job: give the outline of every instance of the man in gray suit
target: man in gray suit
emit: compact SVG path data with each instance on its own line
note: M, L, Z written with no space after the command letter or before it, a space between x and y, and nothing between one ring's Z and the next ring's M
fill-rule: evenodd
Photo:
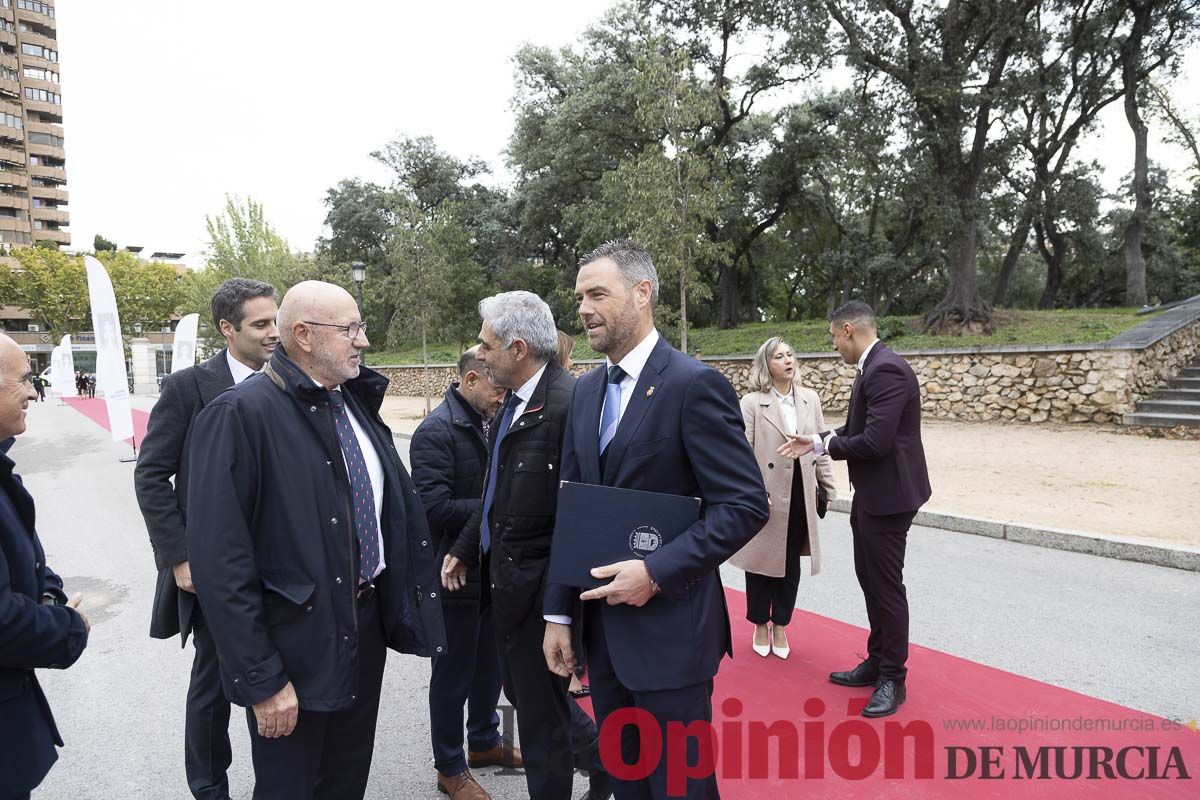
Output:
M192 796L204 800L225 800L230 797L226 773L232 758L228 735L230 704L222 691L216 649L195 598L186 546L187 465L190 434L195 416L220 393L258 372L271 356L279 342L274 288L267 283L236 277L219 285L211 301L213 325L225 339L228 346L202 364L163 377L159 398L151 414L134 475L137 499L145 520L159 573L153 606L150 636L166 640L179 633L184 647L190 631L195 651L185 715L185 771Z

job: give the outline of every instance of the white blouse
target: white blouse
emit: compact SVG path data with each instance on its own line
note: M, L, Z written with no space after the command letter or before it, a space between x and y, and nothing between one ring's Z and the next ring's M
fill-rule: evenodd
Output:
M798 433L797 422L795 392L794 388L785 396L772 387L772 392L779 401L782 417L789 435Z

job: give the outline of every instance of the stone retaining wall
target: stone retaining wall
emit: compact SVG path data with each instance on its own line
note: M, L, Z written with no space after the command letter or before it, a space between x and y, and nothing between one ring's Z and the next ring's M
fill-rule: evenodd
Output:
M913 368L922 387L923 410L934 417L974 421L1011 420L1034 423L1116 423L1144 397L1200 354L1200 320L1195 320L1141 350L1105 344L1051 347L992 347L927 351L899 351ZM837 357L824 354L797 354L800 382L818 391L826 412L843 413L847 406L855 371ZM750 357L706 357L702 360L726 376L740 395L747 393ZM391 379L390 394L422 396L422 367L376 367ZM453 365L430 365L430 387L435 398L457 374ZM593 367L596 363L579 362L573 370L577 375Z

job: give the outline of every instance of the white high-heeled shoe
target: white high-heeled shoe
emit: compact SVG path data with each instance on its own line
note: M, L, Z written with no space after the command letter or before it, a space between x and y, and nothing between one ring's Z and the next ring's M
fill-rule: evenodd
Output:
M755 641L752 634L752 650L758 655L764 658L768 657L771 652L771 635L768 629L768 641L765 645L760 645Z
M790 656L790 645L786 645L782 647L779 647L774 644L774 630L771 631L771 649L778 658L785 660Z

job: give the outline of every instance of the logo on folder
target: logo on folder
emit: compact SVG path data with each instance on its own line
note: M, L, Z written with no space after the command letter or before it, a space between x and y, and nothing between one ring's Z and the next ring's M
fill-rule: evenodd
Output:
M663 542L663 537L655 527L648 525L643 525L634 529L629 536L629 548L637 556L643 559L660 548Z

